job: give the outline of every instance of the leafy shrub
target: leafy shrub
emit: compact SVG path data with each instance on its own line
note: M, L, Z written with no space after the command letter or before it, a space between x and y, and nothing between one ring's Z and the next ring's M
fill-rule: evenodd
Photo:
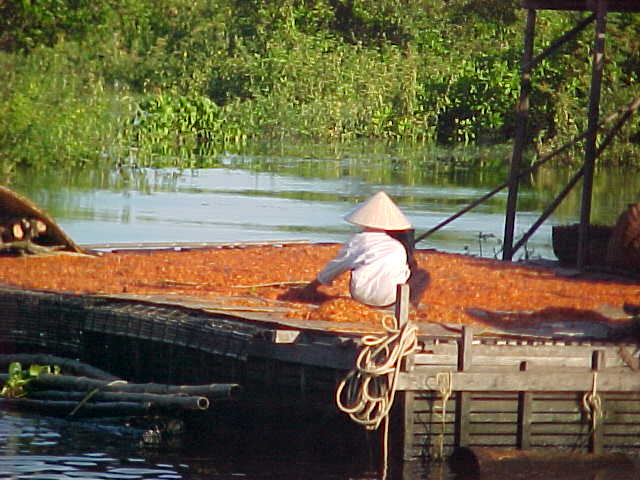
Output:
M225 122L225 112L206 96L160 95L151 96L139 104L134 120L127 130L133 146L138 150L138 158L143 159L159 155L164 157L171 156L188 157L215 154L221 148L230 144L239 145L244 141L245 136L242 131Z
M111 0L97 4L84 1L35 0L0 4L7 27L0 35L0 62L5 67L0 73L0 156L4 163L59 162L78 164L135 153L137 162L157 162L160 155L187 155L189 160L230 148L240 148L254 141L280 141L349 142L362 139L448 145L509 143L514 133L514 108L518 95L524 16L518 0L450 0L445 5L434 0L284 0L272 3L255 0ZM541 150L553 148L586 128L592 37L589 28L557 54L541 62L533 73L529 142ZM607 59L601 111L606 114L640 93L639 62L640 16L611 13L608 22ZM536 48L537 52L576 24L585 13L543 11L538 16ZM640 122L636 116L623 131L607 159L615 163L636 162L640 145Z

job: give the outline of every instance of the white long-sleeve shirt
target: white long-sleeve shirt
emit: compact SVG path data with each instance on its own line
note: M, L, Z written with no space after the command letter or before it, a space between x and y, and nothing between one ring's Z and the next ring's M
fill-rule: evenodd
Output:
M410 275L405 248L399 241L382 232L365 231L356 234L343 246L335 258L331 260L317 276L317 280L322 284L327 285L331 284L334 278L346 271L351 270L350 292L353 298L363 303L374 306L386 306L395 302L396 298L397 285L405 283Z

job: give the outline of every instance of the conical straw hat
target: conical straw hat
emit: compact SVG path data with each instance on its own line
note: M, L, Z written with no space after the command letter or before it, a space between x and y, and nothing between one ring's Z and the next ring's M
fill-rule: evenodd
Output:
M376 228L386 230L404 230L412 228L412 225L401 211L384 191L380 191L356 208L344 218L346 222L365 227Z

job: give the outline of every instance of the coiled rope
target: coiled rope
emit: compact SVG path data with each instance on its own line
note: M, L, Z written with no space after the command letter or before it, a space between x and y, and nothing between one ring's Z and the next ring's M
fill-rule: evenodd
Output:
M367 430L376 430L389 413L393 404L397 385L398 374L401 368L402 359L416 350L417 346L417 327L408 321L400 328L395 317L386 315L381 322L387 334L381 336L367 335L362 338L363 347L356 360L356 365L340 383L336 391L336 402L340 410L348 414L353 421L364 426Z

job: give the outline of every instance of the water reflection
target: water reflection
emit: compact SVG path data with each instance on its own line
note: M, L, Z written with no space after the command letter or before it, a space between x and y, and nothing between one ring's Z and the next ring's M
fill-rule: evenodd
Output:
M289 479L312 478L316 480L343 478L358 480L377 478L359 463L345 459L346 455L336 452L340 460L313 461L313 448L305 455L297 455L298 449L271 447L265 442L255 443L255 439L247 440L240 438L230 442L220 439L226 435L220 431L213 434L196 432L183 442L167 445L144 445L142 429L126 426L124 420L115 425L115 420L69 421L62 419L0 411L0 478L40 480L103 479L107 480L128 479L154 480L185 479L202 480L239 478L254 479Z
M505 161L498 162L499 168L466 167L451 154L403 152L351 153L322 158L316 157L266 154L256 155L222 155L213 169L141 169L134 166L88 169L61 174L57 172L18 171L12 179L12 187L27 195L52 214L77 243L185 241L255 241L280 240L343 241L352 231L341 219L354 205L379 189L385 189L396 199L416 227L417 234L426 231L503 182L506 177ZM506 196L504 190L422 242L419 247L497 257L500 252ZM613 224L628 203L638 201L640 177L620 170L608 169L597 173L594 189L592 222ZM573 173L570 169L546 168L525 179L521 185L516 231L517 238L525 232ZM554 257L551 244L551 225L577 222L579 217L580 192L577 188L516 256ZM505 152L496 152L496 156L505 157Z
M0 419L0 477L37 480L93 478L102 479L158 479L181 478L186 466L169 464L161 465L152 463L140 457L135 448L136 432L128 428L95 423L69 422L59 419L2 412Z
M320 450L334 450L334 454L325 458L307 447L291 444L288 449L278 442L271 446L263 439L226 441L224 433L202 434L174 445L153 447L141 443L142 430L126 426L124 422L74 421L0 411L0 478L35 480L103 479L108 480L165 480L176 479L207 480L244 478L248 480L291 479L333 480L338 479L365 480L382 479L381 474L359 457L377 456L375 452L347 452L339 440L332 445L317 445ZM446 463L425 464L414 461L391 469L389 479L400 478L407 480L556 480L634 480L638 478L638 458L618 464L609 464L575 461L569 463L556 460L529 462L525 460L482 465L481 475L471 472L465 473ZM302 444L314 443L313 434L302 439Z

